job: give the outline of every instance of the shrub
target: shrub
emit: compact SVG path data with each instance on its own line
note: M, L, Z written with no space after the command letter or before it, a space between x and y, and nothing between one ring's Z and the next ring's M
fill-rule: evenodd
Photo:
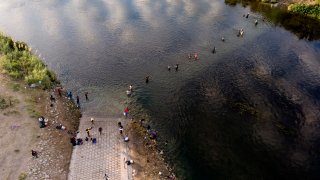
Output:
M318 4L314 5L310 5L302 4L298 3L300 4L293 4L288 7L289 10L293 12L302 14L307 15L320 19L320 5Z
M0 110L3 109L7 109L5 108L9 107L9 105L4 98L0 97Z
M32 54L29 50L29 47L23 42L15 42L10 38L0 34L0 56L2 53L2 57L0 59L0 64L3 68L7 74L14 78L19 79L24 79L26 83L31 84L36 83L40 86L44 88L50 88L53 84L57 82L55 74L47 69L45 64L37 57Z
M20 180L25 180L27 178L27 174L23 172L23 173L20 174L18 178Z

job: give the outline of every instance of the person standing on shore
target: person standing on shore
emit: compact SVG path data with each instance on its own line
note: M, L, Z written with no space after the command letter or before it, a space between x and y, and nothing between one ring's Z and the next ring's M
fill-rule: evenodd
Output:
M77 94L76 99L77 107L80 107L80 100L78 95Z
M68 99L71 100L73 97L72 92L70 90L67 94Z
M124 110L124 115L127 119L128 115L129 110L127 106Z
M32 156L36 158L38 158L38 152L37 151L31 150L32 152Z
M58 87L57 91L58 91L59 96L62 97L62 91L61 93L62 89L61 87Z
M88 137L91 137L90 132L90 130L93 128L91 127L89 128L86 129L86 130Z
M101 128L100 126L98 130L100 135L102 134L102 126Z
M94 118L92 116L90 120L92 125L94 125Z

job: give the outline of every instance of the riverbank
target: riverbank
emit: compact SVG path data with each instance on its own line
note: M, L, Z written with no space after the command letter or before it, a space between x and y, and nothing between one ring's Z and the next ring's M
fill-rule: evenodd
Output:
M0 72L1 95L2 107L0 111L0 117L1 121L0 128L3 135L0 139L0 143L1 177L5 179L58 179L66 179L68 172L72 149L70 142L71 133L77 131L80 112L71 101L63 97L56 96L55 102L52 102L49 97L54 94L52 90L44 90L36 88L30 88L23 81L15 80ZM48 123L46 127L40 129L38 119L40 115L48 119ZM31 157L31 150L38 151L38 158ZM60 124L66 127L63 131L55 128Z
M291 12L300 14L312 17L317 19L320 20L320 1L318 0L261 0L261 2L272 3L278 3L281 5L282 5L286 6L287 10Z
M1 179L66 179L68 174L72 148L70 141L70 137L77 131L79 120L81 113L74 103L63 96L63 89L60 97L55 88L60 86L53 72L49 71L41 60L32 54L31 50L25 43L13 41L10 37L0 34L0 90L1 94L0 99L1 102L0 115L1 122L0 129L3 135L0 139L0 143ZM38 120L42 115L47 121L46 126L41 128ZM64 126L64 130L55 128L61 124ZM37 157L31 155L31 150L36 151Z
M163 150L160 149L156 140L152 138L144 125L137 121L130 121L127 126L126 131L133 140L128 143L129 150L129 154L134 160L136 165L133 166L133 171L134 179L138 180L151 179L157 180L166 179L177 179L174 174L173 170L170 167L166 162L164 157Z
M0 153L0 159L3 163L1 166L1 178L10 179L68 179L69 167L73 150L70 140L78 130L81 113L74 103L65 96L66 93L60 85L54 73L47 69L46 65L37 57L32 54L31 49L24 42L16 42L10 38L1 34L0 41L0 76L1 92L5 92L0 96L0 119L3 119L0 126L1 130L5 135L0 138ZM137 121L130 121L126 126L125 132L131 137L128 145L130 158L135 162L132 166L134 179L167 179L172 173L158 149L155 141L148 138L146 140L147 132L144 126L137 126ZM42 116L49 121L45 128L40 128L38 118ZM38 157L32 157L31 150L37 151ZM66 129L64 130L56 128L62 124Z

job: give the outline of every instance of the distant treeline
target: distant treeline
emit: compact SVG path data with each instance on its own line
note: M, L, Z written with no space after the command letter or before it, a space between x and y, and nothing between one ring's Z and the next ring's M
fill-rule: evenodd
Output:
M26 43L17 41L15 41L10 37L4 35L4 34L0 33L0 66L2 71L7 74L16 79L21 79L25 81L28 85L34 84L37 86L44 88L49 88L53 86L57 81L56 76L53 72L49 70L39 57L32 54L31 50Z

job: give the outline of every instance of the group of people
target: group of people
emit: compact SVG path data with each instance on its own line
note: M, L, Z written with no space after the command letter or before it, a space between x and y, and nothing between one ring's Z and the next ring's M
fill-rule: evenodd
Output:
M85 141L87 141L88 143L89 139L92 143L92 144L96 144L97 142L97 138L93 137L92 136L91 131L93 128L94 122L94 118L90 118L91 126L91 127L85 129L87 136L85 137ZM82 145L83 143L83 142L82 138L76 138L75 136L73 137L72 137L70 141L73 145L73 146L78 145ZM102 135L102 127L99 127L98 130L99 134ZM78 135L78 132L77 133Z
M152 126L148 125L146 127L149 138L149 139L157 141L158 139L158 132L155 130L151 129L151 127ZM121 122L118 122L118 124L119 132L125 143L129 141L129 138L127 134L123 135L124 134L124 130L123 126ZM128 117L129 109L128 107L125 107L123 111L123 113L126 118ZM129 96L133 90L133 85L129 85L129 90L127 90L127 95ZM174 179L176 178L174 174L172 173L171 173L167 176L165 177L168 179ZM127 165L129 165L133 164L133 160L128 160L124 162ZM145 119L142 119L138 122L140 122L140 126L144 126ZM174 67L177 72L180 64L176 64ZM194 59L196 60L198 59L198 55L196 52L194 55ZM145 79L147 84L149 81L150 76L145 76L147 77ZM168 71L172 70L171 69L171 67L169 64L168 66ZM191 54L189 54L189 58L191 59ZM166 144L169 142L167 141L164 143ZM159 154L163 154L163 150L162 153Z
M124 141L124 142L128 142L129 140L129 138L127 134L126 133L123 137L123 134L124 128L121 122L118 122L118 126L120 135L121 135Z
M175 70L178 71L179 65L180 64L176 64L174 67ZM171 66L169 64L167 68L169 72L170 70L171 72Z
M196 60L200 59L198 57L198 53L195 52L193 56L192 55L190 52L188 55L188 59L192 59ZM244 29L242 28L240 29L239 30L237 36L239 37L243 37L244 33ZM215 52L216 54L216 47L214 46L211 52L214 54ZM176 64L174 67L177 72L178 70L178 68L179 64ZM169 64L167 67L168 71L171 71L171 67ZM150 82L149 81L149 76L147 76L146 79L146 83ZM225 42L225 39L222 35L221 40L223 42ZM249 13L248 13L245 15L243 16L247 18L249 17ZM258 25L258 20L255 20L255 25Z
M39 124L40 128L44 128L45 127L48 125L48 119L47 119L42 116L40 116L39 119Z
M73 100L73 96L72 91L67 91L66 95L69 100ZM76 104L79 109L80 107L80 98L78 94L76 97ZM84 96L85 95L86 102L87 101L89 100L88 95L90 93L86 92L85 92ZM60 96L62 96L61 94L62 88L58 88L58 92Z
M239 37L243 37L244 33L244 29L242 28L238 30L237 36ZM243 17L248 18L249 18L250 13L249 15L249 13L245 14L244 13ZM216 50L215 46L214 46L211 52L214 54L215 52L216 54ZM259 25L258 24L258 20L256 18L254 22L255 26ZM223 42L225 42L225 39L222 35L221 40ZM188 55L189 59L191 59L191 54ZM196 57L195 55L195 60L197 60ZM264 22L264 19L263 20Z
M193 58L195 59L193 60L198 60L198 53L194 53ZM192 54L188 54L188 59L192 59Z
M131 95L133 91L133 85L130 85L128 90L126 91L127 95L127 96L131 96Z

